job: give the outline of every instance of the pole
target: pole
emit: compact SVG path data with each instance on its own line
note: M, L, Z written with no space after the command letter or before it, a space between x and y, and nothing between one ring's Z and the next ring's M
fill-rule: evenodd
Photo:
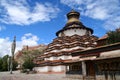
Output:
M8 61L7 59L8 65L8 72L10 69L10 57L8 55Z
M12 55L11 58L10 70L10 74L12 74L13 64L14 58L14 54L16 46L16 36L14 36L14 39L12 44L11 51Z
M83 80L85 80L86 74L86 65L85 61L82 61L82 70Z
M12 74L12 70L13 66L12 61L13 63L12 59L12 55L11 57L10 60L11 58L10 69L10 74Z

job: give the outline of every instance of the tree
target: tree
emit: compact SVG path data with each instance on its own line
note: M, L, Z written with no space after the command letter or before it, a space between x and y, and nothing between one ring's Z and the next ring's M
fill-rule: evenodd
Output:
M26 49L22 50L22 56L19 58L20 64L23 66L20 68L24 69L28 69L32 70L32 69L35 65L33 61L38 55L43 54L43 53L45 49L45 47L40 47L42 48L37 49L39 48L32 50Z
M0 71L2 71L2 67L3 61L2 63L2 58L0 58Z
M112 44L113 43L120 42L120 28L119 28L114 31L110 31L106 34L108 34L107 44Z
M33 63L32 58L28 57L24 62L22 66L23 66L23 69L28 69L32 70L35 64Z
M10 61L8 62L8 61L9 55L6 55L2 58L0 58L0 71L8 71L8 64L9 62L9 67L10 65ZM16 61L13 61L13 70L16 70L17 65L18 65Z
M8 69L8 65L7 61L9 56L7 55L5 55L2 59L2 71L7 71Z
M13 61L13 70L17 70L18 63L15 61Z
M22 57L23 61L22 68L24 69L28 69L32 70L32 69L34 66L34 64L32 60L33 60L33 58L32 51L26 50L24 51L23 52Z

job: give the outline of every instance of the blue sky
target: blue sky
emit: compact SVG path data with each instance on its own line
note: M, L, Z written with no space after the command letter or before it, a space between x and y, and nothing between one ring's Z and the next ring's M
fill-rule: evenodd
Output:
M20 50L21 49L23 45L35 46L39 44L47 44L51 42L56 36L55 33L59 30L63 28L67 20L66 18L66 14L73 9L74 9L79 12L80 12L81 16L80 15L80 20L84 25L93 29L94 31L94 35L98 36L99 37L103 36L107 31L116 29L116 28L120 27L120 0L0 0L0 56L2 56L6 54L11 54L10 51L11 43L13 39L14 35L16 35L17 39L16 44L17 42L17 46L16 51Z

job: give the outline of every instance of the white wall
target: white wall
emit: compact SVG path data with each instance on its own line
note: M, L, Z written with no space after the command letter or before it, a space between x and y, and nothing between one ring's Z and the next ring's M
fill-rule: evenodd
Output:
M53 56L48 59L50 60L58 60L56 59L58 58Z
M51 66L44 66L42 67L34 67L34 70L38 72L47 72L51 71Z
M65 36L71 36L76 34L82 36L86 34L86 29L68 29L70 30L66 30L63 32ZM63 33L59 33L59 37L61 37L61 34ZM90 34L90 33L89 32L89 34Z
M100 57L120 57L120 49L116 50L109 51L105 52L102 52L100 55Z
M52 60L50 61L55 60L60 60L60 59L64 60L68 59L72 59L72 56L68 55L70 56L63 55L62 56L54 57L54 56L47 58L44 59L47 60Z
M58 60L58 57L50 56L52 57L46 58L44 59L46 60Z
M53 66L52 69L53 72L60 72L65 71L66 67L65 69L65 66L61 65L57 65L59 66Z
M62 72L66 70L65 66L61 65L57 65L59 66L48 66L38 67L34 67L34 70L38 72L50 72L48 71L55 72Z
M44 58L45 61L50 59L48 58Z
M58 60L60 59L64 60L73 58L71 57L73 56L69 56L63 55L64 56L60 56L59 55Z

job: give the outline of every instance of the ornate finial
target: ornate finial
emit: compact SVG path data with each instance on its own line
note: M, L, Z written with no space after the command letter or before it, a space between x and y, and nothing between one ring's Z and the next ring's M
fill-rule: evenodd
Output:
M79 17L80 15L81 14L73 9L67 14L68 21L67 22L67 23L80 22Z

